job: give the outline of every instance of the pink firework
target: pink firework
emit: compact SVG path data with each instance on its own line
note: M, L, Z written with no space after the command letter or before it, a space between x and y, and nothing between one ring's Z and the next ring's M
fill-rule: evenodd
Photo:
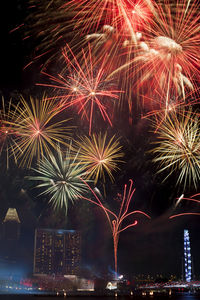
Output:
M102 116L103 120L108 122L112 127L111 115L112 117L113 109L115 102L119 97L120 90L114 89L113 81L106 79L105 63L106 57L97 67L91 53L90 44L87 51L82 50L81 54L82 58L79 62L78 58L74 54L68 45L63 51L63 56L67 67L62 74L58 74L56 77L43 72L42 73L48 76L52 82L52 84L38 84L41 85L51 87L56 90L60 91L60 95L55 96L60 100L60 111L71 107L76 107L78 114L81 114L82 118L86 118L89 122L89 134L91 134L94 113L98 110Z
M129 187L125 183L123 195L121 202L120 208L118 214L116 214L112 211L104 206L101 201L99 197L94 192L86 182L82 179L82 180L88 187L92 193L95 199L96 200L92 200L83 196L81 198L90 202L100 207L104 212L109 223L112 232L114 251L115 273L117 277L117 258L119 238L120 233L128 229L128 228L136 226L139 222L137 220L129 221L131 222L127 225L123 225L124 220L128 221L127 218L131 217L136 214L141 214L150 219L150 216L142 211L138 210L132 211L129 212L129 206L135 191L135 188L133 188L133 181L129 180L130 184Z

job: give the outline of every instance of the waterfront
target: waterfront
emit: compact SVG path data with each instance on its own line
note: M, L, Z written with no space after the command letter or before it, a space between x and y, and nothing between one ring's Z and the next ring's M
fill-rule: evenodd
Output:
M0 295L0 299L3 300L24 300L28 299L33 300L31 299L44 300L68 299L79 300L77 299L85 300L89 300L87 299L94 300L106 300L110 299L131 300L159 300L166 299L175 300L193 300L200 299L200 295L195 295L188 293L184 293L180 294L170 296L166 295L145 296L133 295L135 296L121 296L115 297L114 295L112 296L71 296L67 297L59 296L61 297L56 296L52 296L46 295L42 296L38 295Z

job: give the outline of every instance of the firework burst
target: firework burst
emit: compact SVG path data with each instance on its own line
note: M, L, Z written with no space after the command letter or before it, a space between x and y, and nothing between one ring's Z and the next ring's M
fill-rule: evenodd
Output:
M12 125L8 123L13 123L15 119L16 110L12 111L12 103L11 99L9 102L7 107L4 100L4 98L2 98L2 107L0 111L0 152L1 156L5 151L6 157L6 162L7 170L9 167L9 158L12 156L14 158L14 162L17 163L17 160L15 154L14 147L15 143L16 133ZM12 114L11 115L11 110L12 112Z
M6 126L10 125L15 134L15 142L12 148L15 155L16 160L20 160L20 166L30 168L32 161L34 157L39 160L44 154L48 155L52 148L56 148L57 143L66 144L67 139L69 139L69 134L71 127L64 124L69 120L56 121L56 117L59 111L54 100L48 101L45 95L41 100L30 97L30 105L22 96L18 106L14 106L14 110L9 112L8 121L5 122Z
M65 210L67 216L68 202L71 201L72 203L79 198L85 193L88 189L81 179L86 176L85 167L77 159L78 153L75 155L71 153L70 146L64 156L61 150L58 146L56 150L56 155L49 154L48 158L44 157L43 160L40 160L37 169L32 169L39 175L30 177L28 178L31 180L42 182L36 186L38 188L42 188L46 189L39 195L47 195L51 197L49 202L55 210Z
M62 0L38 1L40 0L29 0L28 2L29 4L27 8L31 11L30 12L23 27L25 31L24 41L25 40L29 41L33 36L38 43L34 53L34 57L32 61L29 61L25 67L26 68L42 57L44 65L47 66L49 62L56 60L57 62L60 57L60 47L64 46L67 40L68 39L73 36L73 32L69 30L69 26L71 17L66 11L63 11L62 6L64 1Z
M149 112L143 114L142 118L148 118L153 119L154 124L157 124L155 131L156 132L160 126L164 121L167 115L176 112L180 114L184 114L188 111L190 111L192 106L200 104L199 103L199 97L198 97L192 92L186 94L184 98L179 96L174 96L174 95L173 91L166 95L165 94L155 93L155 97L143 96L145 95L142 96L143 102L143 109Z
M78 158L86 167L88 172L88 177L94 179L95 185L99 179L102 178L105 184L105 173L107 173L113 182L114 178L112 172L120 168L116 165L122 160L119 160L123 157L123 153L121 151L122 147L120 145L119 141L114 136L109 139L107 137L107 133L103 134L105 135L100 134L98 135L94 134L90 137L85 136L80 138L80 140L76 142L80 150Z
M154 162L159 163L160 167L158 173L169 170L169 172L166 178L170 176L174 171L178 172L178 176L177 183L183 182L185 188L187 182L189 185L193 184L197 188L200 177L200 136L198 115L191 112L191 110L187 112L178 113L174 111L170 114L167 115L165 119L160 126L157 131L158 135L158 141L155 142L156 146L152 151L156 156L153 160Z
M148 34L147 35L147 44L146 51L143 52L143 55L138 57L138 60L143 60L143 64L142 68L144 71L143 80L149 80L152 76L153 72L154 84L159 84L161 89L165 89L167 93L173 86L179 94L185 95L185 89L196 89L195 78L198 79L200 75L198 65L200 60L199 47L200 40L199 25L200 15L197 13L199 4L199 1L185 1L177 0L175 5L168 1L164 1L164 4L159 3L156 6L156 12L154 21Z
M70 1L59 0L47 1L29 0L30 13L26 21L26 26L28 28L25 39L29 39L31 36L35 36L39 43L36 49L37 56L35 57L33 61L29 62L27 67L42 56L47 58L46 66L51 60L55 59L58 61L60 47L64 47L71 39L73 45L80 45L80 39L84 40L85 35L95 33L95 34L105 26L114 27L117 35L123 36L123 40L127 38L135 44L137 43L136 32L149 24L152 16L152 10L154 10L151 0L133 0L135 1L114 0L110 1L96 0L87 1L83 0L79 1L74 0Z
M51 80L56 83L48 84L40 84L38 85L48 86L60 91L61 95L56 96L60 101L60 110L66 109L72 106L77 108L79 114L81 114L82 118L86 118L89 122L89 134L91 134L94 112L99 111L104 121L107 121L112 126L111 116L112 108L116 99L118 99L119 90L113 89L114 85L112 81L106 80L105 67L105 61L104 59L100 66L96 66L93 60L91 50L89 44L87 53L82 49L82 64L77 58L72 51L69 46L63 50L63 56L69 71L70 69L70 75L58 74L57 78L43 72L43 74L48 75Z
M134 1L126 0L128 1L120 0L105 0L107 1L97 0L87 1L83 0L79 1L75 0L71 0L62 7L68 11L74 11L74 19L73 19L75 28L80 28L81 31L85 33L86 32L96 31L100 29L104 25L108 25L116 27L117 31L121 33L131 35L133 40L135 40L135 34L136 30L146 23L148 23L151 17L151 10L153 7L151 1L146 1L138 0Z
M122 66L126 65L134 59L137 47L130 37L117 34L116 29L113 27L108 25L104 25L99 33L89 34L86 37L87 41L89 40L92 46L92 52L95 57L97 61L102 61L102 57L106 58L106 64L105 62L107 73L109 74L107 78L111 79L116 82L118 86L123 92L119 94L119 101L117 101L115 107L120 110L126 108L128 102L128 108L130 116L132 116L134 103L133 104L134 99L133 95L137 93L136 88L134 91L133 87L135 82L135 78L133 78L131 68L128 68L126 72L118 72ZM137 42L140 40L141 34L136 31L135 38Z
M148 91L148 93L158 89L167 93L172 89L174 89L176 94L180 94L184 97L186 90L195 90L197 86L197 81L200 75L198 66L200 61L199 46L200 42L199 23L200 15L196 12L198 11L199 1L187 1L177 0L175 7L167 0L162 3L155 4L155 9L153 12L154 17L148 29L144 33L142 39L137 44L137 52L134 58L119 67L114 73L124 70L132 69L133 76L137 76L136 87L145 87Z

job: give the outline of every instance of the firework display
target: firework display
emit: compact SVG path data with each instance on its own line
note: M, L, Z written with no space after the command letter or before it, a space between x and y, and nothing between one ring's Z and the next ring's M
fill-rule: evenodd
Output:
M95 68L91 54L90 47L89 45L88 48L89 52L87 53L82 49L83 64L81 65L78 60L74 55L71 49L68 47L63 50L63 55L67 64L71 70L70 75L66 76L62 74L59 74L57 79L49 74L50 79L57 83L55 84L47 85L49 86L62 91L62 95L56 95L60 100L60 110L67 109L67 108L73 106L77 107L78 114L81 114L81 118L86 118L89 122L89 134L91 134L92 127L94 115L94 111L95 111L97 107L104 121L108 121L108 123L112 126L111 119L109 115L113 105L112 102L118 98L119 91L112 88L112 84L110 81L106 81L104 68L105 64L105 60L103 60L101 65ZM72 59L69 57L67 50L71 53Z
M198 25L199 21L198 7L199 1L180 0L172 1L168 0L155 2L150 0L104 1L80 1L72 0L67 2L60 0L40 3L40 1L30 0L30 5L34 10L29 17L35 20L30 29L30 34L40 37L41 43L38 48L40 52L36 59L49 53L47 61L51 60L51 54L60 64L61 50L69 41L72 48L81 56L88 52L88 41L92 44L90 51L95 58L101 63L106 60L103 70L107 70L109 78L114 79L123 90L118 103L128 102L129 114L133 113L135 103L133 98L138 98L138 94L154 95L154 91L164 91L166 95L173 89L175 96L180 95L184 96L188 90L196 90L199 77L199 44L200 38ZM82 63L80 59L78 68L80 76L80 66L85 73L84 66L86 62ZM85 52L81 55L80 52L83 47ZM168 104L168 97L166 97L166 107ZM88 60L87 64L94 64ZM77 60L74 64L77 68Z
M72 203L79 198L80 198L83 193L87 191L87 186L82 182L81 178L84 178L86 174L84 166L77 162L77 155L73 156L69 147L65 156L61 151L58 146L55 156L51 153L48 158L44 157L39 163L37 169L33 169L39 174L29 178L32 180L42 182L36 186L39 188L44 188L43 194L51 196L49 202L56 210L63 209L67 215L68 206L68 202L71 201Z
M112 173L114 170L119 169L118 164L123 155L121 151L121 147L118 140L114 136L108 139L106 132L103 136L102 134L97 135L93 134L91 138L86 136L82 137L76 142L80 150L78 158L87 168L88 173L88 177L94 179L94 184L96 184L99 179L102 179L105 184L105 173L107 173L112 181L114 180Z
M152 32L154 36L152 42L154 49L160 52L160 54L167 63L169 76L174 81L174 85L184 94L184 86L193 87L194 89L195 81L193 81L195 76L199 77L198 65L200 56L198 48L200 36L198 25L200 16L197 12L199 3L198 1L176 1L169 6L169 1L164 1L164 6L157 6L158 15L157 18L161 22L154 22L152 28Z
M151 1L143 1L139 0L133 1L115 1L117 0L109 1L96 0L89 1L85 1L85 0L77 2L76 0L73 0L63 5L63 9L68 9L75 11L74 15L74 19L75 27L83 27L83 32L87 32L93 30L98 30L100 26L105 25L112 25L117 28L120 33L123 29L127 33L132 34L133 41L134 39L135 33L144 23L150 19L150 15Z
M179 205L180 202L185 201L187 202L188 201L194 204L197 203L199 206L200 202L200 193L196 193L198 194L195 194L190 197L184 197L184 195L181 196L183 197L178 198L177 201L175 208ZM199 212L181 212L183 213L175 214L170 216L169 219L173 219L177 217L184 216L189 216L191 215L196 216L194 215L199 216L200 214Z
M134 193L132 179L129 186L125 185L118 215L109 208L113 190L120 185L124 186L128 178L136 178L136 184L144 187L153 182L155 186L165 186L169 181L175 192L180 188L182 195L178 201L189 200L198 203L199 193L190 198L184 198L185 190L197 193L200 181L200 124L199 120L200 40L200 27L199 0L68 0L29 0L30 13L22 27L25 32L24 41L32 39L37 45L24 69L32 68L34 63L38 62L40 71L34 86L36 95L23 96L23 94L6 102L3 98L0 113L0 154L8 170L10 166L10 159L14 160L16 166L28 173L27 178L42 190L40 197L47 198L55 213L62 210L67 217L69 203L82 199L94 204L104 211L112 232L114 249L115 273L117 274L117 253L120 233L137 224L137 220L131 218L138 213L150 218L145 212L128 210ZM170 220L178 216L200 214L193 212L185 212L170 216ZM106 204L103 205L101 191L103 186ZM97 189L100 197L93 191Z
M59 120L52 124L52 121L58 113L54 100L46 101L45 95L42 100L30 98L30 104L21 96L20 102L17 106L13 105L13 110L9 110L8 115L8 120L1 120L6 127L10 126L15 136L15 138L11 147L13 153L16 160L20 160L20 165L23 167L30 167L33 159L35 156L38 160L45 154L49 155L51 148L56 148L56 143L62 143L66 144L67 139L69 139L70 126L66 126L65 123L69 120Z
M165 1L163 5L156 5L156 18L153 20L152 25L142 45L141 53L132 62L136 63L141 73L140 84L151 82L151 88L158 88L168 94L171 89L174 89L174 93L185 95L185 90L190 89L195 89L195 83L194 78L199 76L198 64L199 62L199 52L198 48L200 36L198 26L199 14L197 14L198 1L178 1L174 4L169 5L169 1Z
M155 142L156 146L152 150L156 156L153 160L160 165L158 173L162 172L167 169L168 173L167 178L173 172L177 172L177 183L183 182L184 186L186 186L186 183L192 184L197 188L200 176L200 144L199 125L198 116L190 111L186 113L183 111L179 113L175 111L167 115L165 119L159 128L157 132L158 136L158 140Z
M194 107L199 104L199 97L197 97L192 91L185 94L184 98L179 96L175 96L172 91L167 94L167 95L163 93L158 93L158 92L153 96L155 97L143 96L144 107L145 106L146 106L150 108L150 110L143 114L142 118L146 118L153 119L154 126L156 123L157 125L155 132L156 132L159 127L166 118L166 116L176 112L178 113L182 113L183 114L187 112L190 111L192 106ZM184 113L183 112L184 109Z
M12 105L12 101L10 100L7 107L4 98L2 98L2 106L0 112L0 118L1 122L0 129L0 153L2 156L5 151L6 157L6 165L8 169L9 167L9 160L11 156L14 158L14 162L17 163L17 158L14 151L15 147L15 142L16 132L11 124L16 121L15 120L15 112L17 111L13 111L11 115Z
M94 200L91 199L86 197L82 196L82 199L86 200L100 207L104 212L109 223L112 232L113 242L114 255L115 267L115 275L117 278L117 257L119 238L120 233L128 229L128 228L136 226L138 223L137 219L123 226L123 222L129 218L136 214L141 214L148 218L150 218L148 214L144 213L143 211L137 210L133 211L129 211L129 206L135 191L135 188L133 188L133 181L129 179L129 187L125 183L124 189L123 196L121 200L120 208L118 214L116 214L111 210L105 207L102 202L100 198L97 195L89 186L85 181L86 186L87 185L91 192L94 197Z

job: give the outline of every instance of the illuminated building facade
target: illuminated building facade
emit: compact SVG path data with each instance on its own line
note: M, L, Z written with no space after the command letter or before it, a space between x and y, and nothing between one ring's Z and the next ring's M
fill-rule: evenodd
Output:
M189 232L188 230L184 230L184 262L185 278L186 282L190 282L192 278L192 267L191 252L190 243Z
M79 231L69 230L63 230L41 229L36 229L35 232L34 257L34 275L53 275L51 274L60 275L77 275L79 274L81 254L81 239Z
M20 223L21 223L16 209L14 208L9 208L7 211L7 212L2 224L3 226L3 236L5 240L18 240L20 236Z

